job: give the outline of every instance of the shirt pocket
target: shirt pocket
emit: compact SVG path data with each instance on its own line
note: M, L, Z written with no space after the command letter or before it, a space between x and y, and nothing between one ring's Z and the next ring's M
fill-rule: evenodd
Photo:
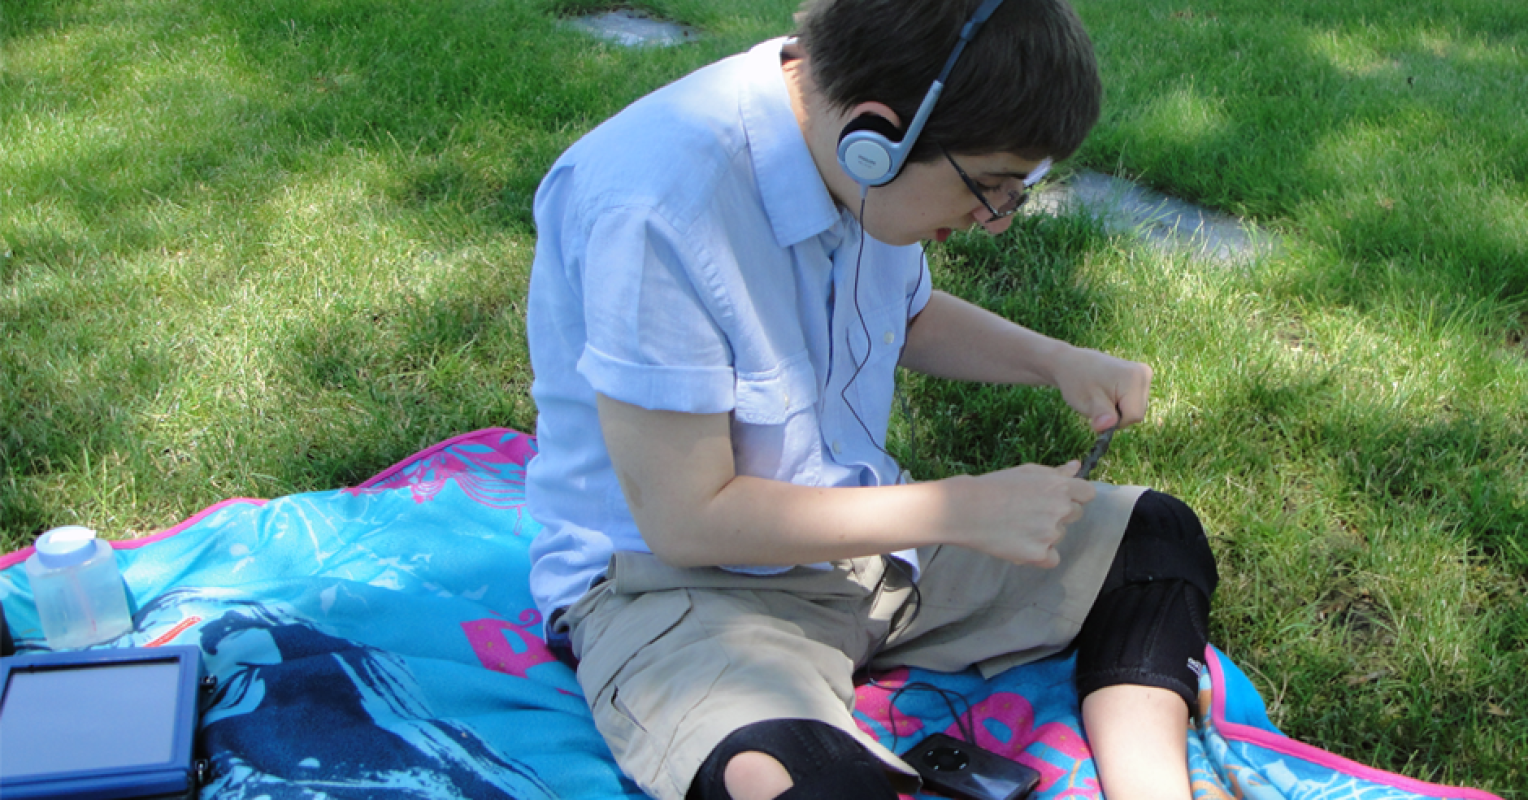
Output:
M808 353L803 351L766 370L748 371L739 366L736 372L735 406L734 413L737 422L752 425L782 425L793 415L815 404L818 396L817 381Z

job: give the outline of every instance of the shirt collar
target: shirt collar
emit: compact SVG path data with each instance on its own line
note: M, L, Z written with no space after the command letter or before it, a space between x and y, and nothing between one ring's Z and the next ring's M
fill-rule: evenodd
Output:
M740 112L762 201L778 244L783 247L789 247L828 230L840 221L840 212L820 175L792 109L781 65L781 50L787 39L781 38L760 43L749 52L747 73L752 86L741 94Z

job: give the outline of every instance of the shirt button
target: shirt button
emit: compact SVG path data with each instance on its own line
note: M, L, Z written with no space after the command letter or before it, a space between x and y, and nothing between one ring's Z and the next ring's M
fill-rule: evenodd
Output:
M837 454L841 454L843 449L841 441L834 441L831 446L834 453Z
M788 392L786 392L783 397L784 405L788 409L790 405L790 396Z
M890 345L895 342L895 333L892 331L886 331L883 336L883 340L885 344Z

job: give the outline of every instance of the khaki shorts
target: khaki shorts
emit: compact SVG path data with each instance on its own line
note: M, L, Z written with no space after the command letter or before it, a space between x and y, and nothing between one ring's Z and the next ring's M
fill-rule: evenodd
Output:
M800 567L776 576L749 576L712 568L682 569L667 566L649 554L620 552L612 559L608 576L560 618L580 659L578 675L597 725L622 769L654 798L681 800L702 763L726 736L745 725L769 719L800 718L820 720L849 733L886 763L900 792L916 787L916 772L859 728L852 717L855 671L905 666L953 672L976 664L985 676L1059 652L1077 635L1110 566L1131 511L1143 488L1095 484L1099 494L1057 547L1062 562L1056 569L1016 566L958 547L930 547L919 552L922 568L916 605L905 567L881 556L837 562L830 571Z

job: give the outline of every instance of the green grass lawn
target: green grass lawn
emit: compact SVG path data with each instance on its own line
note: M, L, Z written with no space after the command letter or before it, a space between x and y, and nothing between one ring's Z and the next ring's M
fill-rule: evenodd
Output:
M1075 162L1253 219L1282 237L1279 255L1237 267L1198 262L1109 236L1085 217L1029 218L1000 240L965 235L932 250L940 285L1045 331L1151 363L1157 372L1149 421L1118 436L1099 476L1160 487L1188 499L1208 523L1223 572L1212 638L1252 675L1286 733L1364 763L1414 776L1528 799L1528 4L1498 0L1076 2L1095 37L1109 93L1101 125ZM575 137L635 97L704 63L790 29L792 0L675 0L647 6L702 30L701 41L668 50L622 50L557 25L558 14L602 4L514 0L4 0L0 29L0 546L14 550L55 524L86 523L115 538L145 535L228 496L267 497L357 483L423 446L480 426L534 427L522 305L535 239L529 200L544 169ZM958 386L909 378L910 415L894 422L898 446L922 477L1079 456L1092 438L1050 392Z

